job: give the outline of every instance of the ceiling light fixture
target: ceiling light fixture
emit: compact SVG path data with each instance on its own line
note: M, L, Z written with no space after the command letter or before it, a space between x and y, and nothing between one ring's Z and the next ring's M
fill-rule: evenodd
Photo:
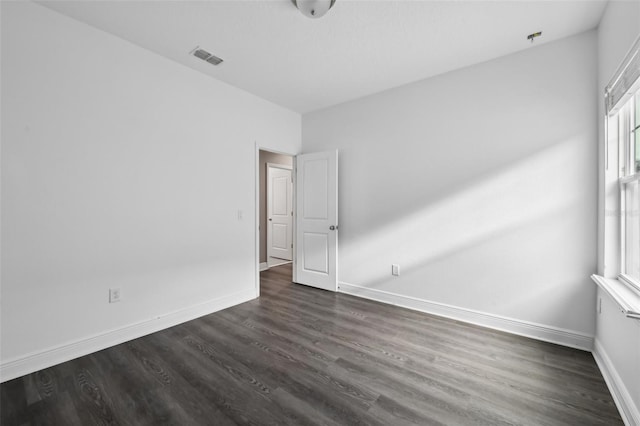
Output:
M335 4L336 0L291 0L294 5L298 8L302 14L310 18L317 18L321 17L326 14L331 7Z

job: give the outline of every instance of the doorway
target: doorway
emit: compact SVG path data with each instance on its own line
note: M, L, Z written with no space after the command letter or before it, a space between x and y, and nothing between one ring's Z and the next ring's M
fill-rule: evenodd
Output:
M263 150L259 150L258 161L259 185L259 271L263 271L276 266L292 263L294 255L293 248L293 156Z
M293 261L293 211L292 198L293 184L292 167L285 165L267 163L267 191L266 198L267 210L266 214L267 218L266 226L267 236L267 266L270 267Z
M338 246L338 151L331 151L292 155L263 150L256 144L255 158L256 162L256 232L255 236L256 296L260 296L260 284L263 274L279 274L284 277L283 270L289 278L289 282L310 286L334 292L338 290L337 262ZM280 192L280 206L275 206L282 217L288 212L292 217L291 226L280 226L276 229L271 229L271 241L269 241L267 230L275 221L274 210L268 210L267 194L269 182L273 184L272 193L278 192L278 184L282 189L291 184L291 197L284 190ZM279 169L279 173L268 173L269 165L274 169ZM288 229L291 230L292 242L289 242ZM269 255L268 244L274 249ZM280 253L273 254L280 248ZM292 249L289 256L288 248Z

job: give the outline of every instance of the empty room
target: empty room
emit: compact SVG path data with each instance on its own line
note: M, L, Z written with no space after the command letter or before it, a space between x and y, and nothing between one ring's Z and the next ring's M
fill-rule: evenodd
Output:
M0 422L3 426L44 425L640 425L640 0L160 0L1 0L0 5L0 179Z

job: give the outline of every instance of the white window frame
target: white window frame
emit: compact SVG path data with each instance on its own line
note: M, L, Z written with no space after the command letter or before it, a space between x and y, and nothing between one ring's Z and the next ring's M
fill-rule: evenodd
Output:
M635 123L635 106L640 95L640 79L633 86L629 92L631 95L625 102L621 109L616 114L618 117L619 163L620 165L619 170L620 224L620 272L618 279L640 292L640 281L626 273L626 246L627 242L626 227L626 185L640 180L640 172L635 171L635 133L640 131L640 123Z
M634 122L635 95L640 99L640 77L628 91L625 97L618 102L613 109L607 112L605 123L605 152L608 152L611 141L611 155L605 158L605 191L617 189L615 200L605 198L605 212L612 208L617 211L613 222L605 223L604 230L605 249L604 276L594 274L591 277L598 286L612 297L620 307L626 317L640 320L640 282L632 276L625 274L626 262L626 198L625 190L627 185L636 181L640 182L640 171L636 172L635 167L635 133L640 130ZM608 256L611 261L610 265L616 264L616 270L607 272L607 260ZM610 245L606 243L607 235L616 236L611 241ZM609 168L609 160L611 156L615 165Z
M640 92L640 37L638 37L627 54L605 90L604 97L605 114L604 127L604 171L602 175L602 194L601 226L602 238L601 243L603 248L602 255L601 275L593 274L590 278L619 305L626 317L640 320L640 284L637 279L624 273L626 268L625 225L626 216L625 203L625 186L640 180L640 173L630 169L634 145L632 145L631 130L640 131L631 127L630 123L632 119L631 113L633 109L631 104L633 96Z

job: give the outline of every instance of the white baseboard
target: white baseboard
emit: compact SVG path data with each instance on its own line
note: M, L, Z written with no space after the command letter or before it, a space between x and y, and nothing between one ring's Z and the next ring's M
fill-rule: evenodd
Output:
M595 338L593 355L609 389L626 426L640 426L640 408L634 402L632 397L618 373L608 355L599 341Z
M591 351L593 347L593 336L570 330L562 329L516 319L509 318L487 313L402 295L347 283L341 281L338 286L339 292L432 314L477 325L510 333L587 351Z
M259 271L261 272L266 270L269 269L267 262L261 262L259 265Z
M257 297L256 290L252 289L236 293L209 301L128 326L96 335L67 344L51 348L21 357L1 362L0 367L0 383L64 362L116 345L162 330L235 305L249 301Z
M292 263L292 261L290 260L281 259L277 258L269 258L267 262L267 269L273 267Z

